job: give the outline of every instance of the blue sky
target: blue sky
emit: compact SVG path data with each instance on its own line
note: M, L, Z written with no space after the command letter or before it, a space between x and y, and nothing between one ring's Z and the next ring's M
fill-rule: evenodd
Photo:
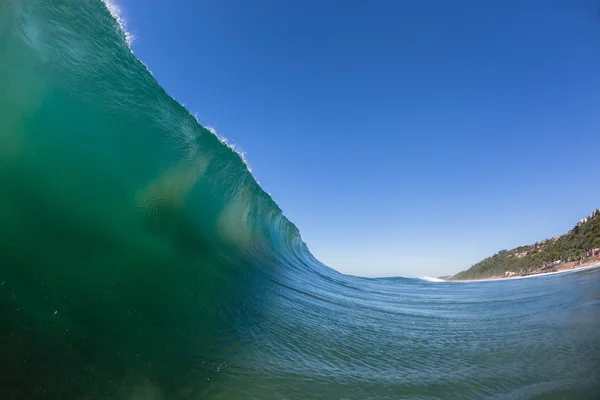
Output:
M455 273L503 248L510 248L563 233L600 205L600 4L597 0L529 1L332 1L294 0L216 1L174 0L168 1L117 0L130 30L136 37L133 50L171 96L245 151L254 175L299 229L313 253L324 263L344 273L371 276L436 276Z

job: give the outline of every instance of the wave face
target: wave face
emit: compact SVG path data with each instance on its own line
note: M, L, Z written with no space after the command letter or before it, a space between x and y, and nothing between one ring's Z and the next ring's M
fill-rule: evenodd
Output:
M166 94L128 47L126 35L102 1L7 0L0 2L0 370L0 399L335 399L460 398L530 398L541 394L584 399L600 392L600 286L597 271L508 282L467 283L436 283L406 278L370 279L344 276L318 263L303 243L298 231L252 177L241 157L198 124L193 115Z

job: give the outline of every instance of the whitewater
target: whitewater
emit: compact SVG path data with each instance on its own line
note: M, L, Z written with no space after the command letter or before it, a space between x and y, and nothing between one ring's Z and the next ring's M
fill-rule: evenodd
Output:
M124 30L115 7L100 0L72 1L44 0L7 0L0 3L0 399L132 400L191 399L434 399L565 398L594 399L600 391L600 275L599 268L522 280L456 283L396 277L372 279L342 275L319 262L309 251L298 230L252 176L243 158L162 89L142 62L130 51L131 36Z

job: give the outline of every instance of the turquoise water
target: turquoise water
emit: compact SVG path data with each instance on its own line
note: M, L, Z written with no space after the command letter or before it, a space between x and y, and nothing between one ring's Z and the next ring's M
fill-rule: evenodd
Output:
M123 32L102 1L4 0L0 2L0 313L0 399L331 399L596 398L600 390L600 269L519 280L481 283L437 283L405 278L371 279L344 276L322 265L311 255L295 227L254 180L240 156L200 125L189 112L166 94L139 60L130 51Z

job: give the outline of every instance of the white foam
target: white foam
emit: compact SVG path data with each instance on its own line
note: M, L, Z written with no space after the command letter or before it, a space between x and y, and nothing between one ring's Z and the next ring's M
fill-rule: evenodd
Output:
M424 276L422 277L418 278L429 282L445 282L445 280L434 277Z
M252 170L246 157L246 154L240 146L228 141L228 139L218 133L214 127L208 125L203 127L216 136L220 142L229 148L237 154L238 154L241 159L244 163L249 172L252 173Z
M122 15L121 9L115 4L113 0L102 0L106 6L110 13L117 22L119 24L120 28L124 35L127 43L130 48L135 38L134 35L127 30L127 25L126 21Z

